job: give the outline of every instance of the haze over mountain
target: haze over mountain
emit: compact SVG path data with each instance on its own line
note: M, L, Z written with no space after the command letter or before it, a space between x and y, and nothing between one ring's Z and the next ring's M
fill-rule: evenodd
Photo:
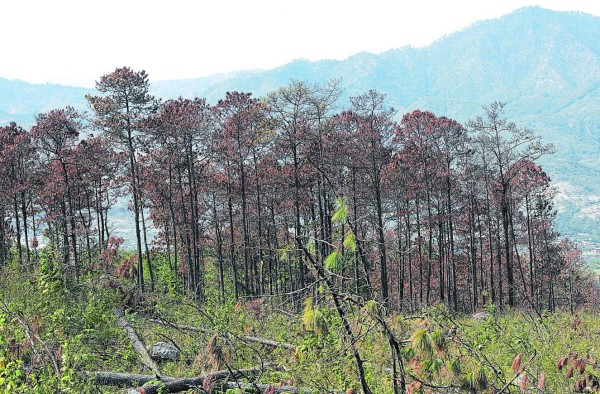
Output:
M600 234L600 73L600 18L582 13L558 12L533 7L521 9L499 19L480 22L461 31L445 37L424 48L398 48L380 54L360 53L342 61L325 60L316 62L297 60L272 70L239 72L189 80L152 82L153 93L162 98L205 96L213 104L228 91L248 91L260 97L294 79L317 82L341 78L345 98L374 88L388 95L388 104L398 110L398 117L414 109L428 110L464 122L481 113L481 107L497 100L507 102L507 116L519 125L530 127L547 142L555 145L556 153L540 161L558 188L559 230L571 235L581 232ZM56 85L35 85L0 78L0 125L13 120L23 125L30 125L36 113L67 105L86 110L84 95L90 90Z

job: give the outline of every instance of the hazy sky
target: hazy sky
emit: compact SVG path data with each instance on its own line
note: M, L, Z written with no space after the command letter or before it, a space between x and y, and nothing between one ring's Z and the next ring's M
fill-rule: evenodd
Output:
M536 5L556 10L580 11L600 16L600 0L395 0L367 0L363 1L311 0L292 1L286 0L165 0L161 1L123 0L7 0L0 3L0 77L39 83L48 82L91 87L99 76L124 65L148 71L151 80L191 78L235 70L272 68L298 58L317 59L343 59L362 50L376 53L406 45L422 46L480 20L498 17L520 7Z

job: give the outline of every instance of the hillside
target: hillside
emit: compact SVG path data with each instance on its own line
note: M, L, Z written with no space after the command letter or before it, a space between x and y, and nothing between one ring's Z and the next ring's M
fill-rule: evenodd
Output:
M65 86L53 84L32 84L18 80L9 80L0 77L0 125L4 125L13 121L25 127L32 125L36 114L69 105L81 110L86 110L85 94L92 92L94 90L75 87Z
M243 72L182 81L159 81L153 83L153 91L157 96L165 98L202 96L214 103L228 91L250 91L256 96L261 96L295 79L317 82L339 77L345 89L345 98L374 88L386 94L391 105L398 110L399 116L412 109L426 109L464 122L480 113L481 106L496 100L508 102L508 116L517 123L534 129L545 141L555 144L556 154L540 160L558 188L559 229L565 234L590 233L600 236L600 187L597 183L600 145L600 18L580 13L556 12L533 7L522 9L501 18L482 22L443 38L424 48L399 48L379 54L361 53L342 61L325 60L316 62L298 60L272 70ZM14 120L26 125L31 123L35 113L68 104L85 109L84 89L47 85L34 85L0 79L0 125Z

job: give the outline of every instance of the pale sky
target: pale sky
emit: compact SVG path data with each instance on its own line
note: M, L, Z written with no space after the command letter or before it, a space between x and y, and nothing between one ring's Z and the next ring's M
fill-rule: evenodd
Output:
M145 69L152 80L193 78L238 70L269 69L299 58L312 60L327 59L343 59L362 51L377 53L407 45L420 47L480 20L495 18L525 6L536 5L555 10L584 12L600 16L600 1L596 0L388 0L304 0L300 1L278 0L157 0L3 0L0 4L0 77L38 83L46 82L91 87L100 76L126 65L136 70Z

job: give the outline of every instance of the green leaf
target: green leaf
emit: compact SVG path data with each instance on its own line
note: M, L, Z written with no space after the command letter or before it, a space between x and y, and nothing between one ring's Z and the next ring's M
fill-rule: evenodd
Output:
M345 203L343 198L339 197L337 198L336 199L336 211L332 218L333 221L338 223L343 224L346 222L347 218L347 207Z
M443 364L442 360L438 358L432 360L428 368L428 371L433 375L439 375L441 368Z
M308 297L305 301L305 305L303 311L302 321L305 329L308 330L312 330L314 324L315 314L314 310L313 309L313 299L312 297Z
M419 329L421 330L416 330L410 338L413 349L417 349L429 353L431 352L431 345L429 339L428 330L424 329Z
M325 260L325 266L330 270L334 272L338 272L341 271L343 261L342 257L340 253L336 251L334 251L330 254L329 254Z
M343 242L344 247L354 252L357 248L357 244L355 235L354 234L351 230L348 230L346 234L345 238Z

